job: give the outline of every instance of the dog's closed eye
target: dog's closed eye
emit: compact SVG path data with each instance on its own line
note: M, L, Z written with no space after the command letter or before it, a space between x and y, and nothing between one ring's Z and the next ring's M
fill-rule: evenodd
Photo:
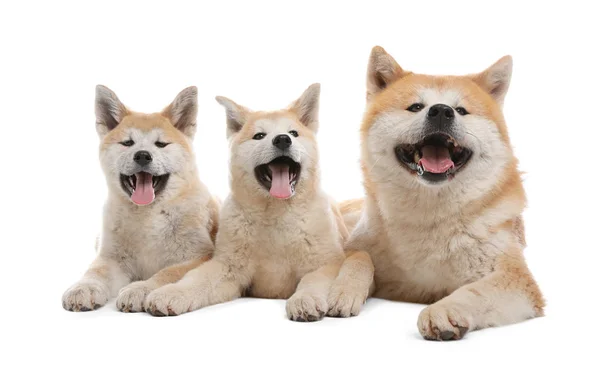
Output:
M163 148L170 144L170 143L163 142L159 141L156 141L155 144L158 148Z

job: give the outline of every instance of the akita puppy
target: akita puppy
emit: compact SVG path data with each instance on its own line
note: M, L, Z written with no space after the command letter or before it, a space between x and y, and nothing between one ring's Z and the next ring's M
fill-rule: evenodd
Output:
M367 84L367 106L361 131L362 145L362 165L366 195L361 218L356 219L356 210L363 204L355 201L342 205L348 224L357 223L347 244L348 249L363 249L370 253L375 265L375 296L387 299L432 304L422 311L418 320L419 331L425 339L442 340L459 339L469 330L512 323L543 314L544 300L525 262L522 251L525 245L522 215L526 198L502 112L503 101L509 86L512 68L511 56L506 56L481 73L465 76L426 76L403 70L383 48L375 46L370 57Z
M96 86L96 128L100 138L100 159L108 188L108 198L105 206L102 235L97 256L83 277L63 294L62 302L65 309L73 311L87 311L97 309L118 293L116 304L119 310L127 312L142 311L146 294L164 284L177 281L188 271L209 258L213 251L218 221L218 201L212 197L198 177L192 143L196 127L197 103L197 89L193 87L186 88L161 113L147 114L133 112L123 105L114 93L104 86Z
M213 259L187 274L177 283L167 285L151 293L147 299L146 310L153 315L176 315L214 304L232 300L243 295L265 298L288 299L286 307L288 318L298 321L313 321L321 319L329 311L331 315L357 313L368 294L368 287L345 285L344 276L356 266L369 265L369 257L363 252L349 257L347 267L340 272L329 299L328 295L345 256L342 247L347 231L336 206L320 188L316 134L318 126L318 109L320 86L316 84L309 87L301 97L284 110L273 112L253 112L224 97L217 97L217 101L225 107L227 116L227 134L231 146L230 167L230 195L223 204Z

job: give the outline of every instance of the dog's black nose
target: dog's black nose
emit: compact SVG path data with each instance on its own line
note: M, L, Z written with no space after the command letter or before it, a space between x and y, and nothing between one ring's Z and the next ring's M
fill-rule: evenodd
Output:
M437 125L441 129L450 125L451 125L455 117L454 111L451 107L444 104L436 104L431 107L427 113L427 117L430 123Z
M144 166L151 162L152 162L152 158L151 154L147 151L139 151L134 154L134 161L139 164L139 165Z
M287 149L291 146L292 142L292 140L290 136L286 134L281 134L274 137L273 142L272 140L273 145L282 150L286 150Z

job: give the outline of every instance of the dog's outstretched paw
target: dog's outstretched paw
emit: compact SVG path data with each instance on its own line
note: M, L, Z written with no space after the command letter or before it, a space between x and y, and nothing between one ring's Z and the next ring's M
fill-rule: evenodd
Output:
M192 298L186 295L183 291L179 290L175 284L168 284L151 292L146 298L144 306L146 312L154 316L176 316L194 310L192 307Z
M141 312L145 311L144 304L147 296L151 293L152 289L145 281L138 281L130 284L119 291L116 302L117 310L124 312Z
M62 301L62 305L65 310L77 312L82 312L95 310L106 304L110 296L110 292L106 285L98 281L80 281L71 287L63 294Z
M368 295L368 292L343 284L335 283L331 287L327 302L328 302L328 309L327 316L332 317L346 317L357 316L360 312L362 306L365 302Z
M447 303L435 303L425 308L420 314L418 320L418 326L420 333L425 339L442 341L457 340L463 338L469 330L472 323L469 315L459 304Z
M311 322L321 320L328 311L327 299L324 296L316 295L300 291L302 292L297 292L286 301L286 309L287 315L290 320L302 322Z

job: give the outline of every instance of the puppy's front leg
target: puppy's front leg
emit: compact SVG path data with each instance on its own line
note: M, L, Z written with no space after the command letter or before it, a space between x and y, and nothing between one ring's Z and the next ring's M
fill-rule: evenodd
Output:
M287 316L291 320L304 322L307 321L316 321L322 319L328 310L327 297L332 283L338 274L341 264L339 263L333 263L324 266L316 270L305 275L300 281L294 294L287 300L286 307Z
M345 317L358 315L362 306L366 300L375 291L374 273L375 269L371 257L368 252L372 252L378 241L378 231L368 224L369 218L363 217L359 221L345 245L344 249L346 254L346 259L343 264L338 276L332 286L328 298L329 311L327 315L334 317Z
M146 298L152 291L161 287L167 284L174 283L180 280L187 273L191 270L196 268L209 259L209 256L203 258L187 261L179 264L173 265L163 269L154 275L150 279L143 281L138 281L130 284L120 290L116 301L116 305L119 310L125 312L139 312L144 311L144 302Z
M87 311L94 310L102 306L112 297L125 285L130 282L130 278L124 272L117 261L106 257L98 256L93 262L83 277L63 294L62 301L63 308L70 311Z
M213 259L188 272L179 282L166 285L151 292L147 297L144 306L147 312L155 316L177 315L211 305L230 301L240 297L243 289L250 284L250 276L247 266L232 266L216 259Z
M333 317L346 317L358 315L367 298L374 290L374 266L370 256L367 252L361 251L348 251L338 275L332 285L328 297L328 305L329 309L327 315Z
M461 287L448 296L424 309L419 316L418 327L421 334L424 338L431 340L450 340L462 338L467 331L514 323L530 318L543 315L544 300L540 291L526 264L521 252L516 248L499 258L494 272L478 281Z

